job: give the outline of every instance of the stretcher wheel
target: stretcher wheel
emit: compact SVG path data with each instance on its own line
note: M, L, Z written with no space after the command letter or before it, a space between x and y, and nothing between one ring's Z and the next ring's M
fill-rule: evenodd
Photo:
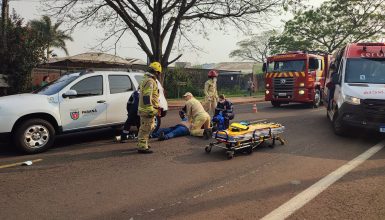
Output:
M247 148L247 152L246 150L247 154L252 154L253 152L253 148L254 150L253 145L250 145L250 146L251 147Z
M276 138L274 137L273 136L271 144L269 146L270 148L274 148L275 146L275 142Z
M234 156L234 152L232 151L228 151L226 152L227 158L228 160L229 158L229 160L233 158Z
M212 149L212 147L210 146L206 146L205 148L205 152L208 153L210 153Z

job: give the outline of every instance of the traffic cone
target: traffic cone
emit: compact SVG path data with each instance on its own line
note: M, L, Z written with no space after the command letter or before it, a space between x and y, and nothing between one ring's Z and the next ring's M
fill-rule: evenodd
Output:
M253 109L253 113L257 113L257 105L255 104L253 104L252 111Z

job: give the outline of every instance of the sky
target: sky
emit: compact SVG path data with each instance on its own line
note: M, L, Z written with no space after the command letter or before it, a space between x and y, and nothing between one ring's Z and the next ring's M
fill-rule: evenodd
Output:
M192 42L200 47L201 51L186 47L183 52L175 51L169 59L172 59L182 52L183 55L178 62L189 62L195 65L207 63L213 63L239 61L238 59L228 57L231 51L237 49L236 43L241 40L247 38L242 33L231 27L228 27L226 32L213 30L209 30L209 34L208 39L196 33L191 33ZM106 34L106 30L89 27L78 27L71 35L75 41L67 41L67 48L70 55L74 55L87 52L100 52L95 47ZM34 19L39 19L44 13L42 6L39 0L10 0L10 11L14 10L27 21ZM135 38L127 34L117 45L117 49L108 51L107 53L114 54L126 58L137 58L146 61L146 55L139 47ZM279 16L276 15L269 18L269 25L263 28L259 27L252 29L252 33L259 33L269 27L276 28L283 28L283 20L287 20L292 16L289 14L282 14ZM309 0L309 4L313 6L318 6L326 0ZM54 53L60 57L65 55L64 51L54 48Z

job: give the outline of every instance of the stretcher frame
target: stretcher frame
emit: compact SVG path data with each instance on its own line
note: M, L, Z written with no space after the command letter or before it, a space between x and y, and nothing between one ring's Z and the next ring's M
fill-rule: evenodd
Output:
M234 156L236 151L246 150L246 153L251 154L255 148L268 141L272 141L270 142L269 147L273 148L278 140L283 146L286 142L280 135L283 131L275 134L272 132L272 128L268 127L270 128L265 128L255 129L252 134L251 138L243 140L230 140L230 136L226 130L219 131L213 132L213 137L216 141L208 144L205 148L205 153L210 153L213 147L220 148L226 150L226 154L228 159L232 159ZM268 129L269 131L267 135L257 135L258 132L262 133L262 131ZM219 137L218 134L220 133L225 134L225 137Z

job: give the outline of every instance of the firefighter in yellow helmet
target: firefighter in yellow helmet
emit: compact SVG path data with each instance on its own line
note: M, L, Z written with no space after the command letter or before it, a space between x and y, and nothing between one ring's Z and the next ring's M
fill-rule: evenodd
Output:
M208 74L209 80L208 79L205 83L204 90L205 98L204 103L205 109L212 117L214 114L218 99L217 86L217 82L218 72L215 70L210 70Z
M149 69L145 76L145 77L140 84L140 91L139 102L138 113L140 117L140 126L138 136L138 143L137 145L138 149L138 153L153 153L148 144L150 134L155 126L155 117L158 113L159 105L159 93L157 84L156 80L159 75L162 71L161 63L157 62L153 62L149 65Z

